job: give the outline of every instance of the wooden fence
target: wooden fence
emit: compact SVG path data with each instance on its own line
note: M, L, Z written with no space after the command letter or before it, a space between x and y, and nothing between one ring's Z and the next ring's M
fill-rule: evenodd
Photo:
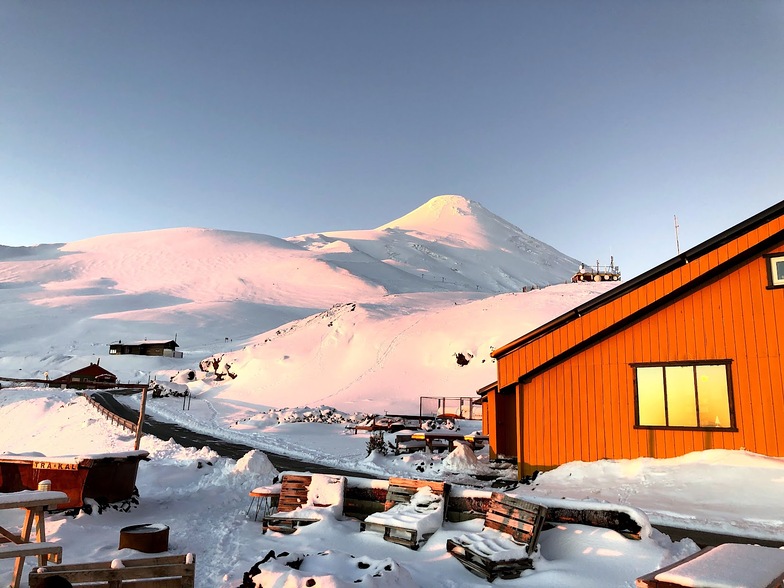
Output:
M103 415L113 423L126 429L133 433L137 433L137 424L132 422L117 415L103 406L86 393L79 393L83 396Z

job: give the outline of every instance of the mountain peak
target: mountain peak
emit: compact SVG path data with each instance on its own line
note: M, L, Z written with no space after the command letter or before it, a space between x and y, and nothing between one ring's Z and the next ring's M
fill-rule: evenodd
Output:
M476 216L487 212L479 203L458 195L442 195L433 198L414 210L399 218L377 228L376 230L397 229L429 233L446 234L465 234L467 229L476 228L477 222Z

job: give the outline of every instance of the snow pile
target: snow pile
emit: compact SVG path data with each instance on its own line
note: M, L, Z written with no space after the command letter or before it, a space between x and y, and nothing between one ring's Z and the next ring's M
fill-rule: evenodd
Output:
M261 451L255 450L251 450L238 460L234 469L234 473L246 473L266 478L276 477L278 472L272 464L266 454Z
M595 462L572 462L539 475L529 488L534 495L597 500L632 505L646 512L652 523L701 528L730 534L779 539L784 525L784 493L774 491L783 481L784 458L769 457L742 451L714 449L668 459L639 458L632 460L602 460ZM736 487L743 484L743 517L737 516L738 503L723 489Z
M509 534L502 533L494 529L487 528L478 533L468 533L460 535L454 538L455 543L469 548L473 551L482 555L488 558L492 561L506 561L523 559L528 557L527 549L527 545L514 542Z
M481 463L472 449L467 443L457 442L454 449L442 462L442 473L467 474L487 475L492 472L491 468L485 463Z
M353 588L358 584L373 588L390 588L413 587L418 585L408 571L394 560L390 558L378 560L363 556L359 557L334 550L329 550L313 554L284 552L272 557L258 566L259 572L251 577L256 587L278 586L288 588Z
M154 398L170 396L175 397L181 397L186 396L190 393L187 384L172 382L161 382L155 381L151 383L149 390Z
M342 512L343 508L345 484L345 478L342 476L338 476L319 474L313 474L308 488L307 497L307 504L310 506L336 506L338 514Z
M369 416L361 413L350 414L339 411L333 407L325 406L320 406L315 408L307 407L301 407L274 409L261 412L253 416L237 422L235 426L241 425L244 427L253 426L262 428L281 423L321 423L338 424L362 422Z

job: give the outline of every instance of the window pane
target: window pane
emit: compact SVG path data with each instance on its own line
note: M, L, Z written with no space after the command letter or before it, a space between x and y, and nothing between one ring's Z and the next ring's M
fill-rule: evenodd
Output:
M727 368L723 365L699 365L697 369L697 379L700 420L700 427L722 427L726 428L731 426L730 418L729 397L727 379Z
M663 369L660 367L649 367L647 368L637 368L636 373L637 377L638 395L639 424L643 426L666 426L663 378Z
M697 418L694 383L694 366L666 366L665 371L667 386L667 398L668 426L697 427Z
M784 282L784 260L775 260L775 270L776 281L780 282Z

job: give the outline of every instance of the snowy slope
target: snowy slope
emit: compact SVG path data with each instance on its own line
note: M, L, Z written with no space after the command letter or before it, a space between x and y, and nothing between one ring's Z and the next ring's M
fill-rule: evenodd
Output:
M519 290L523 287L540 286L563 282L571 278L580 262L535 239L486 209L480 203L458 196L439 196L400 218L374 230L333 232L290 239L302 243L311 250L324 252L326 260L382 284L391 293L437 290L495 293ZM383 264L370 270L362 265L378 261Z
M201 382L201 391L214 397L272 406L286 405L294 390L307 402L355 404L357 410L416 408L419 395L469 393L495 378L488 352L601 291L602 287L565 284L580 263L533 238L476 203L458 196L440 196L398 219L375 229L324 233L283 239L266 235L188 228L101 236L68 244L0 248L0 306L6 319L0 322L0 376L58 376L96 360L125 381L144 381L151 375L194 369L204 357L223 357L240 377L230 382ZM184 359L108 356L108 345L119 340L168 339L176 337ZM390 384L389 370L412 380L406 391ZM457 352L475 358L462 368L454 361ZM549 296L537 288L550 284L562 284Z
M251 397L260 404L272 406L291 406L287 391L295 391L299 403L311 406L325 404L352 411L419 414L419 396L473 396L476 390L496 378L496 363L488 356L492 350L610 288L609 284L570 284L457 302L453 297L439 294L389 297L380 303L339 305L312 317L294 322L255 338L244 349L226 354L223 359L238 376L236 380L211 388L211 394L222 400L246 401ZM457 363L458 353L468 360L467 366Z

